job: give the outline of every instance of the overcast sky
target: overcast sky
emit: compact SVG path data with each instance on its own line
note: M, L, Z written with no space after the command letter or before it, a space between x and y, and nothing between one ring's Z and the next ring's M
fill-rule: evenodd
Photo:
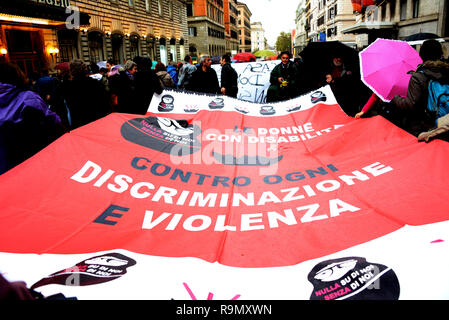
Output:
M267 39L269 45L274 46L275 43L278 36L281 32L291 32L295 27L295 22L296 10L300 1L290 0L239 0L239 2L245 3L252 13L251 22L261 22L265 32L265 36Z

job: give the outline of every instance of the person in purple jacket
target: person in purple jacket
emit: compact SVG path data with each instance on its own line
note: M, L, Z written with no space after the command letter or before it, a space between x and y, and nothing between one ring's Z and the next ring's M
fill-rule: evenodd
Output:
M62 126L60 117L51 111L39 95L27 88L28 81L25 75L17 65L12 63L0 63L0 174L2 174L30 157L45 147L65 132L65 128Z

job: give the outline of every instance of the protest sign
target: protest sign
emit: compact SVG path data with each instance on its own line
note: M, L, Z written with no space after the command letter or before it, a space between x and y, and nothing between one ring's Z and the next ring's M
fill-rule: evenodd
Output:
M256 103L265 103L268 88L270 84L270 75L275 66L279 64L281 60L272 60L270 61L264 61L244 63L234 63L230 65L236 70L238 77L238 89L239 89L237 98L241 100ZM212 65L212 67L217 73L220 84L221 72L221 65Z

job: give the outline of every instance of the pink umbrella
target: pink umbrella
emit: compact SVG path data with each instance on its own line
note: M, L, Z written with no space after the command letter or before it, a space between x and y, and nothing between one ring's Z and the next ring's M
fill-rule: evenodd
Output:
M407 42L396 40L381 39L379 38L365 49L359 53L360 58L361 74L362 81L378 96L385 102L390 102L396 94L405 97L407 93L408 84L411 77L409 71L415 71L417 66L423 62L417 51L410 46Z

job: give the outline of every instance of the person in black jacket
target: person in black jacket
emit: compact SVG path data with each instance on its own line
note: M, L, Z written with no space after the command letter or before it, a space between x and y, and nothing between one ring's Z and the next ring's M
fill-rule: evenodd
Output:
M200 60L200 65L197 69L192 75L191 81L186 87L186 89L192 91L208 93L213 94L220 94L220 89L218 79L215 70L211 68L212 61L210 55L203 55Z
M154 93L161 94L163 90L161 86L160 82L155 72L151 69L152 65L152 59L145 57L137 57L133 59L137 64L138 71L135 75L135 83L136 103L129 112L132 113L145 115L150 105Z
M399 126L413 135L417 136L422 132L432 129L434 126L435 120L426 112L428 96L428 84L430 79L434 79L438 80L443 78L447 78L448 71L447 64L441 61L443 53L441 44L437 41L433 40L426 40L421 47L419 53L424 63L418 66L417 70L413 74L409 81L407 96L404 98L398 95L395 96L391 102L402 114Z
M111 109L106 91L102 83L99 81L89 77L87 66L81 59L75 59L70 64L70 69L71 79L63 83L63 96L67 103L68 108L70 112L71 122L71 128L72 130L108 115L111 111Z
M231 65L231 59L229 55L223 55L220 60L220 63L222 67L221 74L221 93L230 97L237 98L238 88L238 74Z

